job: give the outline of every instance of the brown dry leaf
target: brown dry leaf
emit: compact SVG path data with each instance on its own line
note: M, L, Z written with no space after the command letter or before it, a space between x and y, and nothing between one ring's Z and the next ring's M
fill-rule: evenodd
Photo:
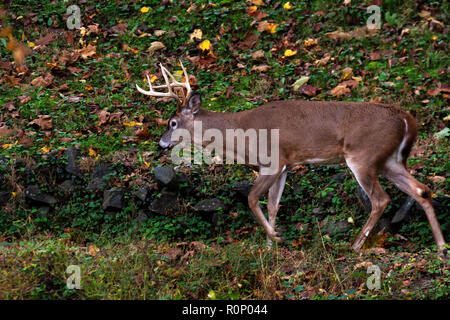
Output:
M10 86L17 86L21 84L19 83L21 79L16 77L10 76L5 74L3 77L3 80Z
M445 181L445 177L441 176L432 176L427 178L429 179L429 180L435 183L441 183Z
M377 31L377 29L370 29L370 30L365 27L360 27L348 32L343 32L342 30L338 30L331 32L326 33L325 36L335 40L349 40L353 38L357 39L361 39L363 37L369 36L374 36Z
M317 91L317 88L311 85L307 84L300 87L299 91L304 94L311 97L316 95Z
M165 120L161 118L155 118L152 120L156 121L157 124L161 126L167 126L168 122L168 120Z
M38 118L30 122L29 125L33 125L34 124L38 126L43 130L48 130L53 128L52 120L50 115L38 115Z
M152 53L158 50L164 49L166 48L164 44L162 42L158 41L155 41L151 43L149 48L146 50L150 53Z
M91 57L96 54L96 46L93 46L89 44L87 47L77 50L75 51L80 54L81 57L85 60L86 60L90 57Z
M102 110L98 113L98 117L99 121L98 126L100 126L108 122L111 114L106 110Z
M243 41L238 44L238 47L243 50L247 50L251 49L256 45L259 38L257 35L252 32L248 32L245 37Z
M359 263L354 266L354 268L355 270L361 267L364 267L362 268L366 269L370 266L374 264L370 261L365 261L360 263Z
M79 68L75 67L72 67L70 66L66 68L72 73L81 73L83 70Z
M326 53L323 58L315 61L314 64L314 65L319 66L324 66L330 61L331 57L330 53Z
M252 59L256 59L254 60L264 58L264 51L262 50L258 50L254 52L251 55Z
M351 91L346 85L338 85L330 91L330 94L336 97L338 97L342 95L348 95L352 92Z
M1 61L0 59L0 69L8 70L12 70L12 64L8 61Z
M384 254L386 253L386 249L384 248L379 247L375 247L373 248L365 249L364 252L367 253Z
M347 80L340 83L340 85L344 85L348 87L348 88L355 89L359 82L354 80Z
M1 126L0 129L0 137L11 135L13 132L14 131L6 126Z
M271 67L269 65L263 64L258 66L253 66L251 70L252 71L261 72L259 73L268 71Z
M41 36L39 40L34 44L37 46L45 46L47 45L54 40L53 37L53 33L48 33L47 35L43 37Z
M79 59L80 55L80 53L75 51L76 52L70 52L66 50L64 50L61 55L58 59L58 64L61 65L69 65L75 62Z
M19 100L21 104L24 104L30 101L31 100L31 96L26 95L22 95L18 97Z
M120 23L115 26L111 27L111 29L110 30L114 32L112 33L117 33L121 35L124 35L126 33L128 25L125 23Z
M31 81L31 84L36 87L47 87L52 84L54 77L51 73L48 72L43 75L38 77Z

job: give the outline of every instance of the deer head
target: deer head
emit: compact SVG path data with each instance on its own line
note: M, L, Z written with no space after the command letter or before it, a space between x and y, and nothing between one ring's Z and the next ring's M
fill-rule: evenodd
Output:
M156 86L152 86L150 78L146 74L150 90L148 91L145 90L136 85L137 88L140 93L150 96L159 97L171 97L176 99L178 103L176 114L168 121L168 129L162 136L158 144L163 148L167 148L172 147L178 143L178 141L172 141L171 137L175 129L182 128L191 131L193 130L193 123L195 116L201 109L201 97L199 93L193 92L189 83L189 77L181 61L179 62L184 74L184 82L178 82L170 72L161 64L160 65L161 71L166 84ZM185 90L184 94L177 94L173 91L178 89ZM163 88L167 88L167 92L163 92L155 91L155 89L161 89Z

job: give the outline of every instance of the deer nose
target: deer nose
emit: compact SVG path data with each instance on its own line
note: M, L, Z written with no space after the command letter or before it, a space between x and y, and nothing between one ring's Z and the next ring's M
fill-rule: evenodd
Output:
M160 139L159 144L161 147L165 149L169 147L170 145L171 144L162 140L164 139Z

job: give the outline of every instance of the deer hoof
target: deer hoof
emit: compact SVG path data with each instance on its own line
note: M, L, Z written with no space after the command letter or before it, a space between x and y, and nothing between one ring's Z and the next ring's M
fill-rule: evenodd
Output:
M274 237L273 235L273 240L278 243L279 243L283 241L283 239L279 233L277 232L276 231Z

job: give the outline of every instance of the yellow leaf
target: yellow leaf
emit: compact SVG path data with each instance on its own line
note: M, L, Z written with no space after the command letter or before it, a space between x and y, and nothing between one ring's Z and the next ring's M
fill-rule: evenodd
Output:
M16 192L12 192L11 194L13 199L14 198L16 197Z
M272 23L268 23L267 27L266 28L267 31L271 33L276 33L276 30L278 26L278 24Z
M2 148L5 149L9 148L14 145L12 144L4 144L3 143Z
M158 78L154 75L152 75L150 78L151 83L152 83Z
M89 151L89 156L91 156L95 157L97 154L97 152L91 147L93 146L90 146Z
M29 47L35 47L35 43L28 41L27 42Z
M292 8L292 4L291 6L290 2L288 2L283 5L284 10L291 10Z
M42 153L46 153L50 152L50 149L46 147L42 147L41 150L44 152Z
M247 12L248 14L252 14L256 12L258 8L257 6L251 6L247 8Z
M205 40L203 41L199 44L199 48L203 50L204 52L205 50L210 51L211 49L211 44L209 40Z
M213 299L211 300L215 300L216 299L216 295L214 291L212 290L210 290L208 294L208 298Z
M190 39L193 40L196 38L196 39L201 40L203 35L202 30L200 29L195 29L191 35L190 34Z
M317 45L318 43L318 39L314 39L310 38L306 40L304 40L304 45L306 48Z
M135 126L141 126L144 124L139 122L133 121L130 122L124 122L123 125L126 126L134 127Z
M294 50L287 49L284 54L284 56L289 57L294 55L298 53L296 52L298 51Z
M258 6L264 5L264 4L263 0L250 0L251 3Z
M147 13L149 10L149 8L147 7L142 7L140 10L141 13Z

